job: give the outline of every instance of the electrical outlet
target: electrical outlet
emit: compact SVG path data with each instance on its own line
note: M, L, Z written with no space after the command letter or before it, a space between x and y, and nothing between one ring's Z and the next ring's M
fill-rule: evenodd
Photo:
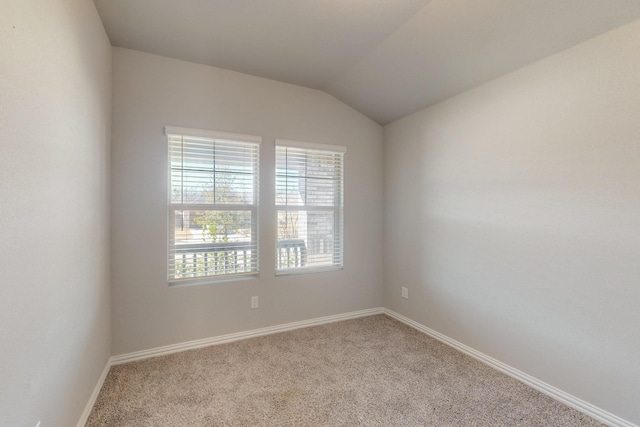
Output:
M401 294L402 298L408 299L408 288L406 287L402 287L401 290Z
M252 296L251 299L251 309L255 309L259 308L259 297L257 296Z

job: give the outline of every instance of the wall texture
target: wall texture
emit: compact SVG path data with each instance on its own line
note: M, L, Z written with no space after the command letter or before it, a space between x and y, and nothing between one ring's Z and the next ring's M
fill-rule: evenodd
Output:
M43 427L67 427L76 424L110 354L109 225L109 160L111 101L111 48L92 1L83 0L4 1L0 2L0 170L0 375L0 426L34 427L40 419Z
M124 49L114 48L114 101L112 167L112 229L113 355L279 324L380 306L382 302L382 156L382 127L322 92L210 67ZM162 130L165 125L171 125L261 136L259 232L260 246L260 278L193 286L169 287L166 278L167 214L167 142ZM274 143L276 138L347 146L345 181L345 268L341 271L275 278ZM260 308L254 311L249 308L251 295L260 296Z
M396 122L385 127L384 165L385 169L385 305L395 311L621 417L640 424L640 332L640 309L640 120L640 21L632 23ZM408 286L410 299L400 299L400 286Z

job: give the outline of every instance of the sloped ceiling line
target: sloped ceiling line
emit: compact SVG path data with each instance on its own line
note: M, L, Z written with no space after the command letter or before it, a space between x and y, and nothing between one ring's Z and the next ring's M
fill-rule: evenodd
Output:
M326 91L380 124L385 124L580 43L605 32L640 18L640 0L295 0L94 0L112 45L222 68Z

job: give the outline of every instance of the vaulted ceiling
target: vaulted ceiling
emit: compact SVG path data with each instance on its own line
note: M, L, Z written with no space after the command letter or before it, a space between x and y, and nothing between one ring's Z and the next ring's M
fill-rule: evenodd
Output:
M382 125L565 49L607 31L640 18L640 0L94 0L112 45L119 46L236 71L326 91Z

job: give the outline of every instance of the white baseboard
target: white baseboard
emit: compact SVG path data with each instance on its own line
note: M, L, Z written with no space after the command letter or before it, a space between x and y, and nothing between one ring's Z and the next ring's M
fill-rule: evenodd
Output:
M384 313L395 319L400 321L415 329L428 335L447 345L508 375L547 395L562 403L579 411L611 427L638 427L637 425L623 419L544 382L537 379L519 370L497 360L461 343L389 309L383 308Z
M374 315L384 313L384 308L380 307L370 309L323 317L273 326L203 339L181 343L135 352L114 356L111 359L112 365L120 364L138 360L170 354L187 350L200 348L217 344L221 344L261 336L307 327L330 323Z
M330 323L385 313L383 307L374 308L295 322L231 334L149 349L110 357L93 391L77 424L77 427L84 427L86 423L111 366L144 359L212 345L225 343L307 327Z
M393 311L385 307L375 308L295 322L263 328L159 347L146 350L113 356L108 361L76 427L83 427L87 420L105 380L111 366L125 363L213 345L225 343L287 331L384 313L397 320L444 343L445 344L486 364L571 407L611 427L640 427L565 392L495 359Z
M112 364L111 363L111 358L109 358L103 370L93 391L77 424L77 427L84 427L92 410L101 389Z

